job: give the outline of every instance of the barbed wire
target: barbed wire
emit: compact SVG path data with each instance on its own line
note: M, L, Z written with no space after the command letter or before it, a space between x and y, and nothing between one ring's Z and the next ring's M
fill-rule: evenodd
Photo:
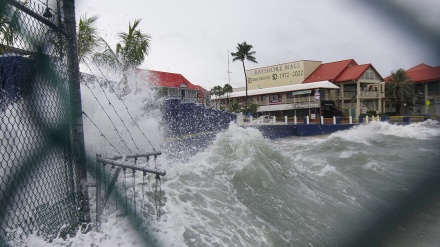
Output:
M109 144L109 145L115 149L117 153L121 155L121 154L117 148L113 145L103 133L100 129L88 115L83 111L82 112L82 113L85 117L89 119L89 120L97 129L100 133L100 134Z
M103 72L99 67L100 66L96 66L99 71L109 86L109 87L111 90L121 102L124 106L126 109L127 113L130 117L133 122L140 132L144 137L150 145L153 150L153 151L157 152L157 151L154 146L141 129L131 114L127 106L123 100L116 92L111 84L110 80L107 79ZM95 75L93 73L91 69L86 62L85 64L91 72L93 76L97 79ZM108 99L106 94L104 93L106 98ZM102 86L98 83L102 89Z
M99 82L97 78L91 70L87 63L85 63L88 68L91 72L92 76L97 80L98 84L100 87L103 93L109 104L113 109L115 113L119 118L123 125L125 127L137 150L140 152L140 150L138 146L137 146L131 133L129 129L123 120L123 119L118 113L116 109L112 103L111 102L106 93L104 89ZM110 86L110 83L109 84Z
M116 126L109 115L100 102L93 91L88 85L89 84L85 83L86 87L89 89L93 96L96 100L105 114L108 118L112 124L116 133L117 133L120 138L129 151L130 152L132 153L132 151L128 146L127 144L122 137L116 127Z

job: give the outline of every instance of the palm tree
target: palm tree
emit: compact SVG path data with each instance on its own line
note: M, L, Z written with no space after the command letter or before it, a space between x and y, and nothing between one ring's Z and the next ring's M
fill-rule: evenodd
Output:
M410 98L414 95L414 81L409 77L404 69L401 68L396 71L393 71L391 75L386 81L385 90L387 98L394 99L396 103L396 112L401 115L401 106L404 101Z
M214 86L211 90L211 94L216 95L214 96L218 96L218 98L216 100L216 106L217 106L219 99L220 96L224 94L223 88L222 87L217 85L218 86Z
M254 47L253 46L248 44L245 42L241 43L239 43L237 47L237 52L230 53L233 57L233 62L238 60L242 61L244 73L245 75L246 89L246 93L245 104L247 107L248 95L248 85L246 71L244 61L245 59L252 62L257 63L256 59L253 55L257 52L250 50Z
M78 39L78 58L80 62L84 62L86 57L90 55L94 55L97 49L100 45L103 39L98 35L98 30L93 26L98 18L97 16L93 16L89 18L85 15L80 18L77 37Z
M124 71L130 68L138 66L142 63L149 52L150 46L150 41L151 37L147 34L143 33L137 28L141 20L135 20L132 26L129 22L129 28L128 33L119 33L119 35L121 42L116 45L116 54L120 57L123 68Z
M229 99L230 93L234 92L233 91L233 89L231 85L229 84L225 84L223 88L223 92L227 95L228 109L229 107L229 103L230 105Z
M94 26L98 18L97 16L93 16L89 18L85 15L79 20L77 39L78 37L78 58L80 62L85 62L87 58L91 58L93 62L99 64L103 64L108 65L116 69L120 64L115 53L114 52L103 38L99 36L98 31Z

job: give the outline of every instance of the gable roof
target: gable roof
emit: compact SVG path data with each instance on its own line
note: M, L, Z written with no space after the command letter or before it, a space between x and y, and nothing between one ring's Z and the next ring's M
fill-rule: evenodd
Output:
M347 67L352 66L357 64L354 59L349 59L345 60L327 63L322 64L306 78L303 82L303 83L307 83L326 80L331 81L335 81L337 77L341 75Z
M383 81L383 78L371 64L365 64L361 65L358 65L350 66L343 71L341 75L337 77L334 81L335 83L340 82L348 81L357 80L364 74L366 70L370 68L371 69L379 76L379 79Z

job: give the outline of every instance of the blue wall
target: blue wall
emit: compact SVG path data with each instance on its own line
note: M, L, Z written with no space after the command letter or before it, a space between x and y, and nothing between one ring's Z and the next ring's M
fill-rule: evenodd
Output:
M217 133L229 127L229 123L236 120L236 115L228 112L206 107L202 105L188 102L183 102L179 99L173 98L164 100L162 111L166 137L171 138L187 138L198 135Z
M270 139L280 138L292 136L307 136L324 135L333 133L337 131L344 130L348 129L354 126L354 124L312 124L298 124L296 125L291 124L287 125L261 125L255 126L258 130L262 132L263 136Z
M4 57L0 57L0 101L2 104L1 108L6 104L12 103L16 101L22 97L31 90L33 78L35 70L33 60L19 56L6 56Z

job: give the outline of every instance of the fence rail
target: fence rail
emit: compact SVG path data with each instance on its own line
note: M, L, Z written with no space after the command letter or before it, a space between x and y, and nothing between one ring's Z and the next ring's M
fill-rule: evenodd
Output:
M149 167L150 157L153 156L155 161L158 155L161 155L161 152L149 152L142 154L135 154L115 156L108 158L104 158L99 154L96 155L96 221L98 228L101 222L102 214L105 208L119 176L123 169L125 175L125 170L128 169L133 172L138 171L142 172L144 177L147 174L155 174L156 181L156 185L155 201L157 201L157 188L160 187L160 176L165 176L167 171L161 170L156 167L154 169ZM116 167L115 171L111 180L108 184L105 173L109 174L107 177L110 177L110 172L106 172L106 166ZM137 164L138 158L146 158L146 163L141 164ZM136 212L136 205L133 205L131 211ZM145 204L142 199L141 205L141 209L143 208L143 204ZM128 209L129 207L127 202L124 208ZM133 189L135 190L136 185L133 181ZM142 190L145 185L144 181L142 184ZM142 191L142 198L146 194ZM136 199L133 195L133 201L136 202ZM103 190L105 193L104 198L102 195ZM131 163L128 159L134 159ZM159 208L155 210L159 213ZM127 200L127 195L125 195L125 199ZM101 187L105 187L104 191ZM133 180L135 177L133 174Z

